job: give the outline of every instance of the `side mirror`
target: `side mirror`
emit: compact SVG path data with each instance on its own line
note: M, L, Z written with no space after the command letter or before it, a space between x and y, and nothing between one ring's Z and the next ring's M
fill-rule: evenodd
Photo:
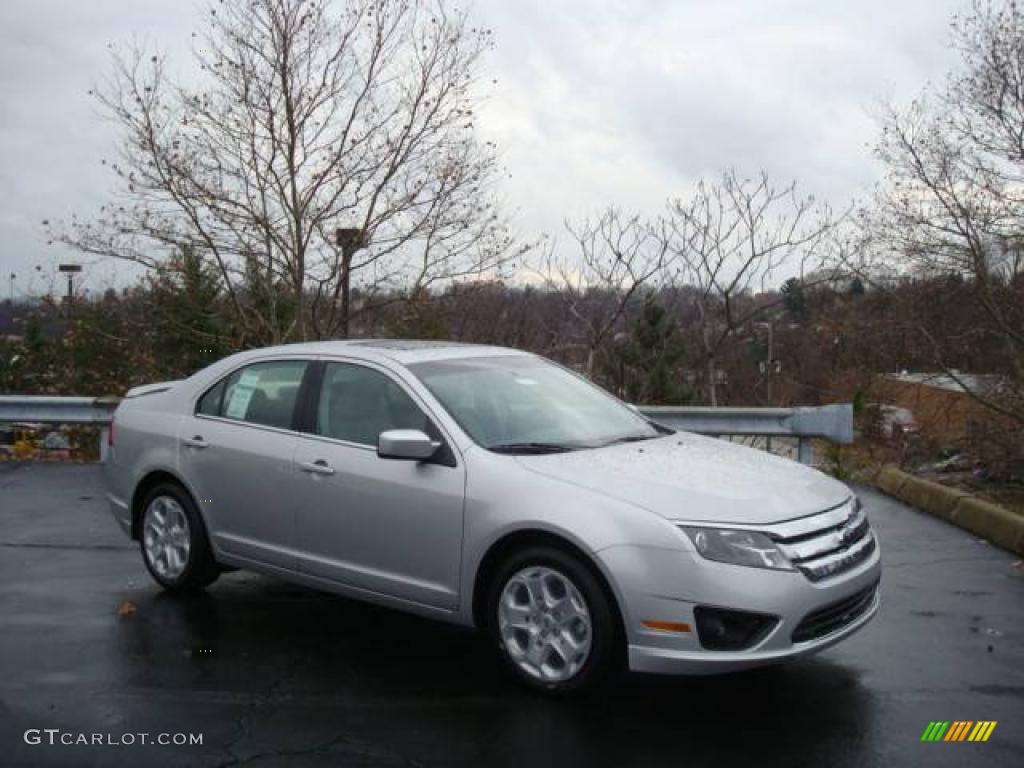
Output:
M428 435L419 430L398 429L385 431L379 435L377 454L380 458L421 461L428 459L434 455L440 447L440 443L432 440Z

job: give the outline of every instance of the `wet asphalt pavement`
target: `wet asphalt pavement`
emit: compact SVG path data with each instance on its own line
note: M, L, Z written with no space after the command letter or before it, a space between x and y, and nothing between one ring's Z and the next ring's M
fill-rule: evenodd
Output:
M592 701L550 701L525 692L504 676L483 641L471 632L238 572L221 578L206 594L187 599L164 596L148 578L136 547L124 538L105 509L98 466L0 465L0 765L82 765L581 766L785 765L842 766L1024 766L1024 572L1009 554L865 488L860 490L883 547L882 613L866 630L812 660L718 678L627 677ZM202 733L202 746L68 746L24 743L25 730L50 728L73 734ZM920 743L929 720L997 720L988 743ZM123 599L136 605L135 613L117 614Z

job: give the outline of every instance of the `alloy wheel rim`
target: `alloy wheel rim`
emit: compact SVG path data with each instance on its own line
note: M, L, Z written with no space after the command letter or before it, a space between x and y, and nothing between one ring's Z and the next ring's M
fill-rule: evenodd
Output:
M564 682L574 677L588 660L592 643L592 624L587 604L579 590L570 579L558 571L545 566L530 566L517 572L506 582L500 597L498 609L499 630L506 651L515 664L533 678L549 683Z
M188 564L190 549L190 535L188 519L182 506L177 500L169 496L158 496L150 502L145 512L144 519L143 541L147 560L156 572L164 579L173 580L180 576Z

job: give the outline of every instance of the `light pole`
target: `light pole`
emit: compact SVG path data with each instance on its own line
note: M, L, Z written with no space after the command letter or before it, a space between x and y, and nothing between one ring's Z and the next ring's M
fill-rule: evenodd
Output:
M14 288L16 277L16 273L11 272L9 278L9 299L11 306L13 306Z
M73 298L73 275L82 271L82 265L67 263L58 265L58 271L67 274L67 297L68 315L70 318Z
M67 274L67 295L66 299L67 311L67 329L65 333L66 369L66 377L67 385L71 387L73 380L73 355L68 343L68 334L71 333L71 324L73 304L73 276L83 270L81 264L66 263L58 265L58 271Z

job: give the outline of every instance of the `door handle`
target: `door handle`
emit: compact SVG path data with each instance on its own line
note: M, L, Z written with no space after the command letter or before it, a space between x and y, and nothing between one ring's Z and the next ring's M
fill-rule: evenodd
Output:
M324 475L333 475L336 471L331 467L329 466L325 460L320 459L313 462L306 462L300 463L300 469L305 472Z
M186 438L182 439L182 442L185 446L198 449L208 448L209 444L201 435L196 435L191 438Z

